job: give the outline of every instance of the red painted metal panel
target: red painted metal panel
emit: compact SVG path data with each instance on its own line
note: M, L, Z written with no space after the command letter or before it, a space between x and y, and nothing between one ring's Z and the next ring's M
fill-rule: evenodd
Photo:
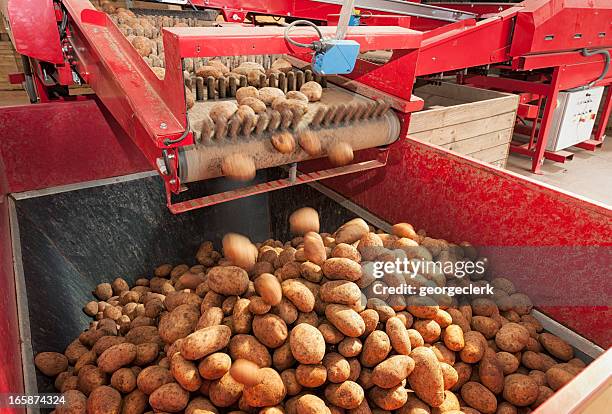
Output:
M608 0L532 0L524 2L525 8L518 13L516 19L516 27L511 52L514 57L531 53L540 53L587 48L593 49L612 45L612 35L610 31L610 23L612 19L612 3Z
M512 18L516 9L509 9L495 17L480 21L472 25L458 23L441 27L433 36L427 36L422 42L416 76L421 76L431 74L502 62L509 58L508 54L510 45L513 22Z
M108 113L93 100L73 102L63 102L0 108L0 123L3 127L3 136L0 142L0 152L6 168L8 192L19 192L133 173L151 169L142 154L125 134Z
M21 351L14 278L8 206L7 196L4 192L0 197L0 284L2 291L0 298L0 342L0 381L0 393L23 393L24 388L21 361ZM0 409L0 412L10 414L25 413L24 409Z
M292 47L285 39L284 34L285 28L272 26L258 27L226 26L227 27L165 28L164 32L171 34L178 38L181 57L197 57L251 55L264 52L268 54L301 53L304 49ZM413 30L391 26L359 26L347 28L346 39L357 41L361 46L360 51L388 49L414 49L420 47L422 34ZM313 29L306 27L297 27L290 33L293 40L303 43L310 43L318 38ZM336 27L320 27L323 37L335 35Z
M428 144L406 139L399 144L399 150L391 153L400 157L389 161L387 167L376 171L324 182L375 214L390 222L408 221L418 228L426 229L428 234L457 242L467 240L478 246L510 246L514 249L540 249L557 247L566 249L572 246L607 246L602 257L609 259L612 242L612 211L609 207L575 196L507 171L473 161ZM609 295L605 306L598 307L606 297L603 289L607 279L601 280L601 271L592 279L562 279L564 291L579 298L596 301L589 305L582 303L569 307L573 302L560 303L556 306L548 306L544 310L577 332L606 347L612 344L612 310L609 306ZM524 290L531 294L545 295L547 286L559 284L557 275L548 274L535 279ZM605 271L612 263L608 262L595 264ZM502 254L497 255L500 262L511 263ZM505 269L509 273L522 271L520 267ZM499 250L490 249L494 255ZM493 256L491 262L497 262Z
M17 52L32 58L57 64L63 63L63 58L53 2L36 0L0 0L0 6L3 14L8 21L11 37Z
M24 389L21 361L21 352L19 328L16 299L15 282L12 256L13 258L7 194L9 190L3 159L0 156L0 286L2 290L0 297L0 344L0 385L0 393L22 393ZM2 413L12 414L25 413L25 409L0 409Z

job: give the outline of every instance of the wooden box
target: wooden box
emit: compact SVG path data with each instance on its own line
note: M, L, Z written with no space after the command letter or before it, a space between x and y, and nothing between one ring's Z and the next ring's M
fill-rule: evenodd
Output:
M411 138L415 138L501 167L505 166L514 127L519 96L450 83L443 83L438 85L431 84L416 88L413 94L425 100L425 108L421 111L412 114L408 134Z

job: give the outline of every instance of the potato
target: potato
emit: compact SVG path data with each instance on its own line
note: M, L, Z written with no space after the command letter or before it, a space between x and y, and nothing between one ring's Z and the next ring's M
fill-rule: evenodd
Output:
M185 414L218 414L217 408L207 399L201 396L194 398L190 401L185 410Z
M106 385L108 382L106 374L99 368L92 365L87 365L79 370L77 380L77 386L78 390L82 392L86 395L88 395L96 388L102 385ZM61 387L65 389L67 387Z
M218 407L228 407L236 403L241 396L244 388L242 384L236 381L228 372L221 378L212 382L209 389L209 398L214 405Z
M253 314L249 311L250 299L242 298L237 300L233 308L232 318L233 324L233 333L247 333L251 331L252 326Z
M319 292L321 300L331 303L336 303L340 304L351 305L360 300L361 296L361 291L355 283L349 281L337 280L324 283L321 287Z
M314 309L315 301L314 295L308 287L299 279L289 279L283 281L281 285L283 296L292 302L299 311L304 312L310 312Z
M260 367L255 363L249 360L243 359L237 359L231 366L229 372L232 377L238 382L246 386L253 386L257 384L262 380L262 376L260 374Z
M314 81L310 81L303 84L300 88L300 92L304 94L308 98L309 102L315 102L320 100L322 96L323 90L320 84Z
M457 309L453 308L450 308L446 310L451 316L453 324L457 325L461 328L463 332L467 332L471 330L470 324L463 314L462 312Z
M314 395L310 394L306 394L301 396L297 399L295 408L297 414L320 414L331 413L329 409L325 404L325 402L318 397Z
M471 328L476 331L480 332L488 339L494 338L500 328L500 324L495 320L491 318L483 316L473 316L471 323Z
M270 107L275 99L280 97L285 98L285 93L280 89L272 87L264 87L259 90L259 99L263 102Z
M371 380L376 386L383 388L392 388L398 385L410 375L415 366L414 360L408 356L404 355L397 355L388 358L377 365L373 368Z
M305 233L303 242L304 248L304 254L306 259L315 264L320 266L326 261L327 257L326 250L321 237L319 234L313 231L308 231L310 232ZM303 273L302 268L303 270L304 264L301 268L301 273ZM318 280L312 280L310 281L318 282ZM320 267L318 272L320 275ZM318 219L317 221L317 228L318 226Z
M223 175L230 179L238 181L250 181L256 176L256 169L254 161L252 157L245 154L236 153L226 156L221 163L221 167Z
M511 404L505 401L498 404L496 414L518 414L517 408L515 407Z
M87 400L87 408L86 410L88 414L120 414L122 400L121 395L118 391L111 387L103 385L103 386L98 387L92 391Z
M559 359L564 361L568 361L574 358L574 352L572 347L560 338L554 335L547 333L542 333L539 337L539 341L546 350L553 356Z
M242 268L235 266L217 266L210 269L207 275L208 277L208 284L212 291L226 296L237 295L242 295L248 289L249 279L247 272Z
M266 112L266 105L260 100L254 97L244 97L240 102L240 107L246 107L250 108L253 112L248 114L249 115L261 114ZM246 119L244 109L240 119Z
M431 414L430 407L425 403L418 398L416 396L414 393L408 393L406 402L403 407L400 408L397 412L397 414Z
M365 397L363 389L357 383L350 381L346 381L339 384L329 384L325 389L325 396L328 402L336 406L346 409L353 409L358 407L363 401Z
M365 331L365 323L359 314L351 308L347 306L338 304L328 304L325 309L325 315L330 323L343 334L350 337L360 337ZM344 338L339 338L338 342L343 339ZM320 330L322 325L318 326Z
M143 369L137 376L137 386L139 390L148 395L164 384L172 382L174 380L169 370L163 367L157 365L153 365Z
M354 155L353 150L350 144L345 142L337 142L328 147L328 157L332 165L337 166L343 166L348 164L353 161Z
M176 383L168 383L161 386L152 393L149 397L149 403L155 411L176 412L183 410L187 405L189 401L189 393Z
M232 337L229 344L229 354L233 360L242 359L246 359L251 361L262 367L268 367L272 365L272 358L268 350L255 336L240 334Z
M335 280L340 280L357 281L362 276L361 266L357 263L349 259L343 258L328 258L321 267L324 274L328 279Z
M309 232L313 232L318 233L319 229L319 217L317 211L314 209L309 207L305 207L297 210L292 213L289 218L290 228L292 234L299 235L303 235Z
M519 368L520 362L516 356L508 352L502 351L495 354L498 362L502 368L504 375L508 375L515 372Z
M459 379L459 374L455 368L449 364L444 362L440 362L440 366L442 370L443 377L444 383L444 390L448 390L454 387L458 383Z
M295 140L293 136L289 131L284 131L273 134L271 138L271 142L274 148L279 152L283 154L287 154L292 153L295 149Z
M541 405L543 403L548 399L554 394L554 391L546 386L539 385L538 390L538 396L534 402L535 403L532 403L530 407L534 409Z
M502 365L498 362L496 354L493 350L487 349L484 356L480 362L478 370L479 379L482 384L495 394L500 394L504 387L504 374Z
M502 326L496 334L495 337L495 341L497 345L501 350L513 353L523 350L527 345L529 338L529 333L526 328L516 323L511 322Z
M233 264L248 271L252 270L257 260L258 252L254 244L246 237L242 235L234 233L229 233L224 236L222 241L223 251L226 257L231 260ZM226 295L238 295L244 293L244 291L237 293L225 293L217 291L211 285L211 289ZM241 281L244 281L244 273L236 271L242 277ZM214 283L218 280L216 279L211 282Z
M188 360L195 360L200 359L227 346L230 340L231 333L231 329L224 325L219 325L200 329L189 335L184 339L180 346L180 351L183 357Z
M325 341L320 331L316 327L303 323L294 327L291 332L289 339L292 354L296 360L302 364L316 364L321 362L325 354Z
M73 340L66 348L64 354L68 360L68 364L74 365L81 356L90 350L85 346L77 339Z
M288 331L286 323L278 316L273 314L267 314L263 315L257 315L254 317L252 327L254 336L263 344L269 348L277 348L284 343L288 336Z
M368 335L364 342L362 351L360 357L361 364L366 367L372 367L383 361L387 356L391 350L391 343L389 338L385 332L376 330Z
M245 86L247 87L242 87L236 90L236 99L238 104L240 105L244 105L243 100L243 99L248 98L254 98L258 99L259 97L259 93L258 89L252 86Z
M129 368L120 368L112 374L111 378L110 383L113 387L122 393L126 394L132 392L136 387L136 376L133 371Z
M198 369L194 363L185 359L180 353L176 353L170 357L170 362L171 372L176 381L180 384L181 387L188 391L194 392L198 390L202 384L202 379L199 374Z
M231 364L231 360L230 356L222 352L218 352L207 356L200 361L198 367L198 371L202 378L208 380L213 380L221 378L223 375L229 371Z
M385 330L390 340L391 344L393 348L398 354L405 355L409 355L411 351L411 344L409 336L404 324L400 318L396 317L390 317L386 322Z
M65 355L55 352L42 352L37 354L34 360L35 365L44 375L52 377L57 375L62 372L66 371L68 367L68 359Z
M575 375L557 365L550 368L546 371L546 380L551 389L556 391L572 380Z
M401 238L407 238L415 240L418 240L418 236L412 225L408 223L398 223L392 226L392 234Z
M297 320L299 314L298 310L292 302L287 299L288 298L283 297L280 303L272 308L272 313L280 317L287 325L292 324Z
M86 413L87 405L87 398L84 394L77 390L69 390L61 394L64 399L64 404L58 404L55 409L55 414L82 414Z
M277 305L281 302L282 298L282 289L280 284L277 278L271 274L267 273L263 273L255 279L254 284L255 289L258 295L268 304L273 306Z
M311 365L299 364L296 370L296 379L301 386L312 388L318 387L324 384L327 378L327 369L321 364L315 364Z
M164 300L164 304L167 310L171 312L176 308L181 305L188 304L199 306L201 305L202 300L199 296L194 293L187 290L177 291L167 293Z
M369 397L376 405L384 410L394 410L402 407L406 403L408 392L403 386L399 385L394 387L386 389L378 387L373 387L369 392Z
M441 333L441 329L439 325L433 320L418 320L414 322L413 327L416 330L420 333L426 343L432 343L438 340Z
M424 347L420 347L413 350L410 355L414 362L414 368L408 377L408 381L411 387L419 398L433 407L441 405L444 400L444 380L442 370L438 361L432 350Z
M446 347L453 351L457 352L462 350L465 345L463 331L459 325L451 324L444 329L442 337Z
M209 78L207 77L212 77L216 79L222 78L224 74L221 70L214 66L208 65L207 65L199 67L196 71L196 75L199 77L203 77L205 79Z
M136 36L130 41L140 56L145 57L150 55L152 51L152 42L147 38L143 36Z
M473 381L470 381L463 385L461 389L461 397L469 406L474 408L484 414L492 414L496 412L497 408L497 400L494 395L494 394L481 384Z
M258 383L252 386L245 386L243 393L243 397L246 403L252 407L264 407L277 405L283 400L286 394L286 388L278 372L271 368L261 368L258 374L260 379Z
M133 362L136 357L136 345L129 343L122 343L112 346L103 352L98 358L97 363L99 368L106 373L112 373L120 368Z
M177 307L171 312L164 314L160 319L158 329L159 335L163 341L169 344L173 343L178 339L183 338L192 333L195 329L198 323L200 317L200 313L196 306L189 304L184 304Z
M475 363L479 362L482 358L484 354L486 347L486 339L480 332L474 331L469 331L464 333L464 337L465 345L463 349L458 353L462 361L468 363Z
M257 296L250 296L249 299L249 311L256 315L261 315L266 313L270 311L271 307L269 304L264 301L261 297Z
M351 372L351 367L348 360L341 355L335 352L329 352L324 356L322 363L327 369L327 381L334 383L340 383L345 381L349 379Z
M271 65L271 69L274 69L284 73L288 73L292 70L292 66L290 62L285 59L281 57L281 58L276 59Z
M534 380L527 375L517 374L511 374L505 378L505 381L503 389L503 396L505 400L518 407L528 406L534 402L538 396L539 391L538 386Z

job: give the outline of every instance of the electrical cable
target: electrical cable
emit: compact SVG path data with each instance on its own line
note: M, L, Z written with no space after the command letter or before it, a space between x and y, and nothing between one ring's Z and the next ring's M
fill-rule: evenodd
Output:
M163 141L164 145L166 145L166 146L178 143L184 140L188 135L190 131L190 128L189 117L186 117L186 125L184 133L179 137L175 139L172 139L168 138Z
M590 57L595 55L600 54L604 56L604 68L600 76L596 79L592 81L585 85L569 89L566 90L569 92L573 92L585 90L590 88L594 86L598 82L604 79L607 75L610 69L611 59L610 54L608 50L602 49L590 51L584 47L581 52L583 57Z
M301 43L294 40L289 35L290 31L298 25L305 25L313 27L316 31L319 37L319 41L323 39L323 35L318 26L310 21L306 20L297 20L287 25L284 32L284 36L287 42L295 46L304 48L317 49L316 41L310 44Z
M185 132L179 137L175 139L166 138L164 141L164 145L168 145L177 144L186 138L188 134L189 136L189 130L191 129L189 125L189 118L188 116L185 120Z

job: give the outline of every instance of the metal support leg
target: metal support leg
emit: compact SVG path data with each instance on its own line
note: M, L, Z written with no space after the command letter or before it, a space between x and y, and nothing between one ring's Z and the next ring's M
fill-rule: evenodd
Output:
M548 139L548 135L552 121L554 111L556 107L559 90L559 83L563 69L563 68L558 67L554 69L549 91L546 97L546 102L536 145L536 148L532 160L532 166L531 171L536 174L541 174L541 167L543 163L546 146Z
M605 134L611 112L612 112L612 85L608 85L606 89L606 94L604 100L601 116L594 135L594 140L598 141L602 141Z

